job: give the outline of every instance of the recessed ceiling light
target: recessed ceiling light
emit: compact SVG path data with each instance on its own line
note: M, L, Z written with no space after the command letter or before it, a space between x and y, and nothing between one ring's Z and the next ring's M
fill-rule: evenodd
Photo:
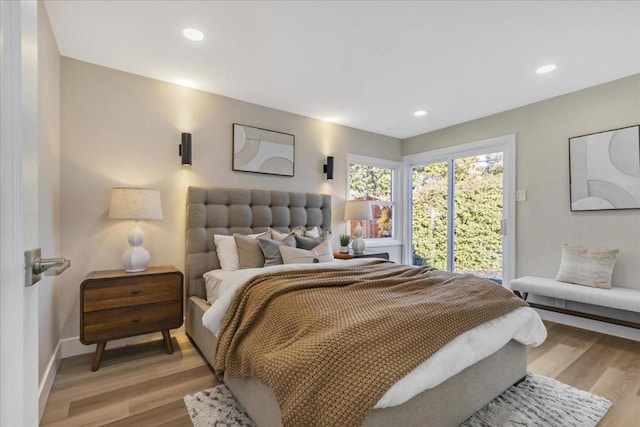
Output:
M196 29L192 28L187 28L183 30L183 35L187 38L194 41L199 41L203 40L204 36L202 32Z
M326 117L322 119L327 122L334 123L338 121L338 118L336 117Z
M557 68L556 64L550 64L539 67L540 68L536 69L536 73L541 74L547 73L552 71L556 69Z
M427 113L428 112L424 110L420 110L415 112L414 111L414 115L418 117L421 117L426 115Z

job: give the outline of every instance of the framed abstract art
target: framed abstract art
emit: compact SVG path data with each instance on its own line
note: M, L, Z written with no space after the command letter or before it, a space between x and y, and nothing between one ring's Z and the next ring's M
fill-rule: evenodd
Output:
M274 131L238 124L233 124L233 152L232 167L233 171L239 171L286 176L290 177L294 176L295 143L295 135Z
M622 209L640 209L640 125L623 128L581 136L569 138L570 174L570 195L572 211L615 210Z

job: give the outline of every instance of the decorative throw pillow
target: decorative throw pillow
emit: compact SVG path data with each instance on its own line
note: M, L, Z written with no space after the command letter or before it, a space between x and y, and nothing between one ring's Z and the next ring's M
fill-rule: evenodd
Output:
M239 261L238 250L233 236L214 234L214 242L221 269L227 271L234 271L239 269Z
M291 230L292 233L299 236L304 236L306 229L304 226L300 225L301 226L297 226L292 229Z
M264 267L283 264L282 256L281 256L279 248L282 246L286 246L295 248L296 244L295 239L293 234L286 236L282 241L280 241L262 238L257 239L257 241L264 257Z
M319 238L321 235L321 231L319 227L318 226L314 226L313 228L304 232L304 236L309 237L315 238Z
M324 242L324 239L321 237L316 238L300 236L295 234L296 246L299 248L307 250L312 250L320 244Z
M283 240L287 237L293 234L294 233L283 233L271 228L269 228L269 232L271 236L271 239L278 241L282 241Z
M230 235L224 235L214 234L214 242L221 269L227 271L234 271L240 269L240 264L238 250L234 237ZM247 237L256 238L266 233L258 233L247 235Z
M270 232L266 232L254 237L237 234L233 235L237 248L239 261L239 269L254 268L262 268L265 264L265 259L257 239L270 239Z
M279 248L284 264L315 263L330 262L334 259L330 241L326 240L311 250L307 250L284 246L280 246Z
M295 227L290 231L295 234L295 235L316 238L320 237L322 233L322 232L320 228L321 227L315 226L310 229L308 229L304 226L300 225Z
M619 249L613 249L573 246L568 244L564 244L562 252L562 258L558 274L555 280L598 288L611 288L611 278L616 259Z

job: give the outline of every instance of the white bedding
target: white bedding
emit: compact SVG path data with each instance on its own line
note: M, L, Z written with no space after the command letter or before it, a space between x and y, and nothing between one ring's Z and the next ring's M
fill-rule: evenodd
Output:
M546 339L547 331L538 315L532 308L524 307L481 325L459 336L450 342L411 372L392 386L376 405L375 409L400 405L423 391L436 386L475 363L494 353L504 346L509 340L513 339L525 345L538 346ZM203 324L217 337L224 317L234 295L248 280L260 274L289 270L308 270L331 267L345 267L370 263L373 259L351 259L319 264L295 264L231 271L215 270L204 274L205 280L209 282L207 288L214 282L217 286L218 294L210 309L206 311L203 317Z

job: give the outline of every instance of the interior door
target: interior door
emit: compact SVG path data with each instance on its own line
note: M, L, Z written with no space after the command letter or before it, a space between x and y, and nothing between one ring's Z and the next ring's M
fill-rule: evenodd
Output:
M37 191L38 185L37 96L37 2L30 1L0 1L0 237L0 426L38 426L38 303L37 286L25 288L24 251L38 246L38 220Z

